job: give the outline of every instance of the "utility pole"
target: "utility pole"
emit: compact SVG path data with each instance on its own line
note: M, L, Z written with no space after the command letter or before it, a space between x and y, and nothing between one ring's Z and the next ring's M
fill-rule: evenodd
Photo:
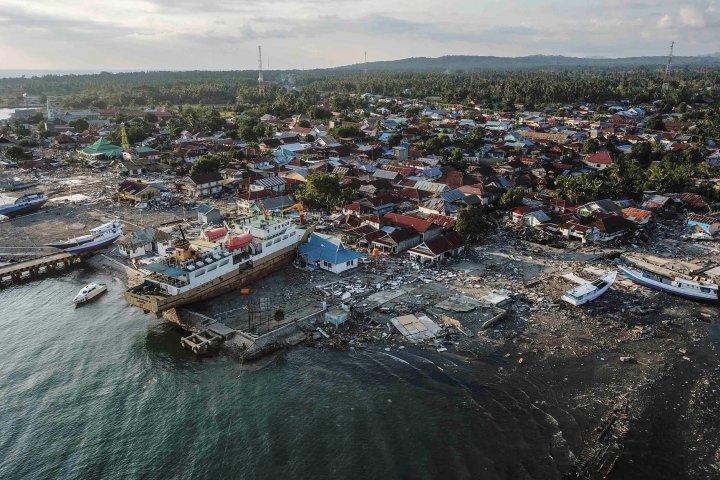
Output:
M673 54L675 41L672 41L670 47L670 52L668 58L662 86L661 90L663 93L669 88L669 84Z

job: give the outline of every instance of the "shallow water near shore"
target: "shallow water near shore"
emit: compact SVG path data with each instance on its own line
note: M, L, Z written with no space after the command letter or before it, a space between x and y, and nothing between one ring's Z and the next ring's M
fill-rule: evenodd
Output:
M86 269L0 291L0 325L7 343L0 353L0 478L26 479L155 478L461 478L553 478L567 469L568 449L553 417L533 404L534 386L505 385L492 362L470 366L455 358L418 350L374 350L346 353L301 347L282 354L263 367L247 369L235 361L221 357L199 360L179 346L180 334L156 319L126 305L122 298L123 282L109 276ZM109 292L93 303L74 309L69 299L91 279L108 283ZM471 381L480 372L486 381Z

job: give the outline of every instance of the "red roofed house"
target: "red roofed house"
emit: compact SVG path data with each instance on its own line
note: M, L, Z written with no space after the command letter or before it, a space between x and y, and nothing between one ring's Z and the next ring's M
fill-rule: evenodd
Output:
M622 209L622 215L627 219L634 222L639 226L643 226L649 223L652 216L652 212L646 210L630 207Z
M420 236L422 241L424 242L436 237L441 233L442 229L441 227L429 221L407 215L392 213L386 213L383 217L384 221L389 224L414 229Z
M464 250L464 242L461 236L453 230L442 235L427 241L415 247L411 248L408 252L412 260L423 264L437 262L444 258L458 255Z
M512 221L515 223L519 223L523 220L524 215L534 210L531 206L522 205L515 208L512 212Z
M583 161L586 165L590 167L598 170L602 170L611 166L612 166L613 162L612 158L609 152L603 151L590 155L588 155Z

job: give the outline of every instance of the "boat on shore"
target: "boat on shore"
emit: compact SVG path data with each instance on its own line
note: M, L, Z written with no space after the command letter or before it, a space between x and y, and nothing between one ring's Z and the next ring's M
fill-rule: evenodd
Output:
M0 205L0 215L12 218L39 210L48 200L48 198L45 194L36 192L23 195L10 202Z
M116 220L90 230L90 234L72 238L65 241L45 244L47 246L57 248L65 251L69 253L76 254L103 248L109 245L117 239L123 234L122 224Z
M684 279L679 277L671 278L666 277L638 269L620 266L620 268L627 278L638 284L674 295L696 300L714 302L720 300L718 293L718 286L710 283L705 283Z
M176 242L174 250L161 260L145 265L141 269L145 275L142 283L127 290L124 296L127 302L148 312L157 313L191 303L216 297L265 276L289 264L297 255L297 246L306 241L313 228L300 228L287 218L267 216L243 219L231 228L227 228L225 236L215 241L201 240L188 241L183 234L183 239Z
M615 281L617 275L617 271L612 271L591 282L586 283L572 289L565 293L561 298L563 300L575 306L579 306L594 300L604 294L612 285Z
M107 291L107 286L104 284L92 283L83 287L79 292L73 299L73 303L74 303L76 307L89 302L96 298L103 293Z

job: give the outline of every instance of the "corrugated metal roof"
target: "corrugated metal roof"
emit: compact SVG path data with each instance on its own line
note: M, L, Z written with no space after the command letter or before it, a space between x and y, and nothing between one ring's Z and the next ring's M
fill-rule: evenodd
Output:
M283 185L286 183L281 177L275 176L270 176L272 177L262 178L252 182L256 185L268 188L269 187L274 187Z
M379 169L374 172L373 176L376 178L381 178L391 180L395 179L398 175L398 174L399 173L390 171Z
M439 193L448 190L449 188L447 185L439 183L424 181L418 181L414 187L419 190Z

